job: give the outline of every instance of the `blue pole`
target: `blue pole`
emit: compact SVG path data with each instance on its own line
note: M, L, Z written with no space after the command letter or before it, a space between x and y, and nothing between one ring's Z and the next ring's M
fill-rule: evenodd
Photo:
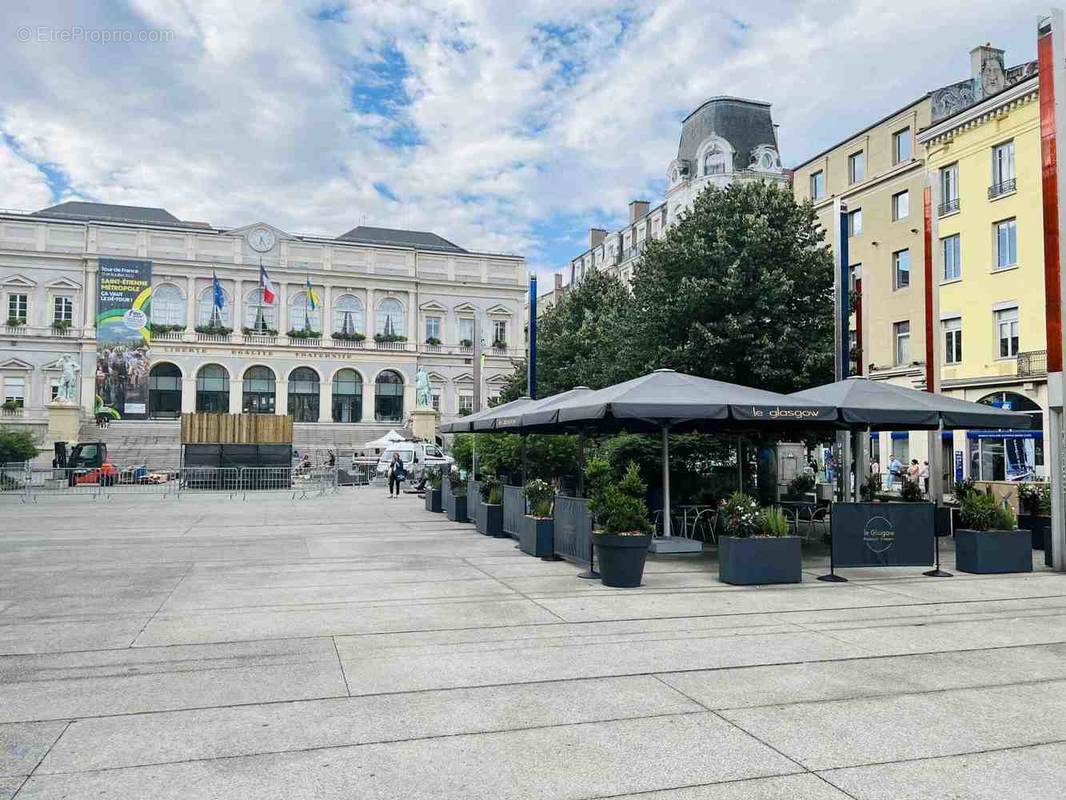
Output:
M535 274L531 272L529 280L529 312L528 335L527 382L527 395L533 399L537 399L536 382L536 365L537 353L536 349L537 331L537 279Z

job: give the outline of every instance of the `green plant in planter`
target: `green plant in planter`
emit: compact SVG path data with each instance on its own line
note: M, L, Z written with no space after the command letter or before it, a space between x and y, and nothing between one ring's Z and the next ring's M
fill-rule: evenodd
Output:
M763 519L758 503L754 498L742 492L736 491L723 501L720 505L724 529L727 535L740 538L750 537L760 532Z
M1019 483L1019 505L1023 513L1032 516L1051 516L1051 493L1049 484L1045 482Z
M956 482L954 486L954 495L957 502L962 503L966 497L978 492L973 478L968 478Z
M498 477L494 476L483 476L479 484L479 491L483 502L490 505L498 505L502 503L502 485Z
M459 339L459 346L464 347L472 347L472 339Z
M204 325L197 325L194 329L196 333L215 335L228 335L232 332L232 328L220 325L215 325L208 324Z
M921 487L915 480L904 479L900 488L900 499L905 502L919 502L924 500L924 498Z
M882 479L880 474L870 474L860 487L860 496L862 500L871 502L877 499L882 490Z
M999 505L994 496L982 492L974 491L964 495L961 503L960 520L963 529L979 531L986 531L994 529L999 520Z
M287 332L287 336L292 339L318 339L322 336L321 332L307 329L292 329Z
M246 326L242 328L242 333L245 335L272 336L276 336L278 332L276 329L271 328L261 329Z
M774 507L763 508L760 522L762 535L776 538L788 536L790 532L790 528L788 519L780 508Z
M26 325L26 319L20 317L14 316L8 316L6 323L7 327L20 327Z
M69 330L72 326L72 324L70 320L57 319L52 322L51 328L56 331L61 332ZM156 331L152 330L153 334Z
M461 476L459 470L453 470L448 473L449 483L453 497L465 497L467 492L467 482Z
M21 407L16 400L7 400L1 406L0 404L0 409L13 412L19 410Z
M361 342L365 340L365 334L356 332L333 332L330 337L336 340Z
M603 533L622 535L642 535L650 533L652 529L645 500L646 486L641 479L635 462L630 461L620 481L613 481L610 464L604 459L590 459L586 469L586 478L589 500L589 508Z
M529 504L530 516L541 518L552 517L552 505L554 497L554 490L548 482L542 479L534 479L527 482L523 490L523 494Z
M374 335L374 341L378 343L406 342L407 340L406 336L390 333L380 333Z
M993 529L999 531L1015 531L1017 528L1017 517L1012 509L1004 505L997 503L993 524Z
M790 496L799 497L808 493L814 490L816 483L813 476L805 474L798 474L788 485L788 492Z
M427 480L430 487L434 491L442 488L442 479L441 472L436 469L428 470L428 476Z

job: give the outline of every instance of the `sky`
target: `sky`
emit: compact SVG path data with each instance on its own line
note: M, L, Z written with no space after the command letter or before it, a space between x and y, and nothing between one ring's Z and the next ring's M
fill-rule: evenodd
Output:
M1005 49L1008 65L1035 59L1035 24L1044 4L1022 0L806 0L611 2L604 0L326 0L4 0L0 29L0 208L34 210L71 199L164 207L180 218L235 228L261 220L291 233L336 236L359 224L433 231L470 250L523 254L529 267L546 278L586 248L589 227L617 228L625 222L629 200L662 198L667 167L676 154L681 119L710 96L731 95L770 101L785 166L801 161L936 87L969 77L969 49L986 41Z

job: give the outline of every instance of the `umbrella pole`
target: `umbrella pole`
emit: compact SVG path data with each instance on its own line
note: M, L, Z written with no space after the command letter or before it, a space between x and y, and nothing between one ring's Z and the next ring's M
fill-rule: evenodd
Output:
M938 429L930 434L930 449L927 460L930 465L929 485L930 489L930 498L934 506L934 529L935 561L934 568L922 574L931 577L953 577L952 573L942 570L940 562L940 537L936 528L936 518L943 502L943 489L940 477L942 469L940 453L942 448L943 419L941 419Z
M663 537L671 537L671 521L670 512L671 508L670 497L669 452L669 434L667 425L662 425L662 460L663 496Z
M743 480L742 437L738 435L736 447L737 461L737 477L738 479L737 492L743 492Z
M579 497L584 497L585 446L585 435L584 430L580 430L578 440L578 462L579 466L578 479L578 489L577 493ZM578 574L577 578L595 580L601 577L595 567L595 546L591 534L589 540L589 562L588 569Z

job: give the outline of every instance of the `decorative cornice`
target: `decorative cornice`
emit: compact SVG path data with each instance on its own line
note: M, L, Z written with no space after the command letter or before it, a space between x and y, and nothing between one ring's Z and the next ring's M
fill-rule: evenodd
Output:
M1038 97L1039 89L1038 75L1034 75L966 109L919 132L917 136L918 143L925 145L935 144L957 133L983 124L999 113L1007 112L1033 101Z

